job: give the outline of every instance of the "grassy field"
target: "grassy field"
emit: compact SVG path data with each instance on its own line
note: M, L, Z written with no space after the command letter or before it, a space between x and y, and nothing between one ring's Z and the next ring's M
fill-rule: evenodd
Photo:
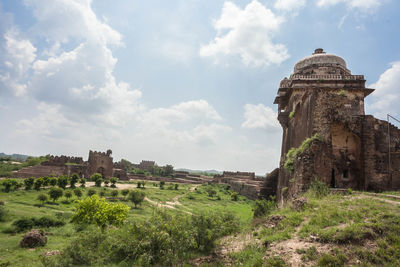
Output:
M77 230L75 226L69 222L74 213L77 197L73 196L69 201L64 196L55 202L49 201L42 206L40 201L37 200L38 195L43 193L47 194L50 189L43 189L39 191L31 190L27 191L23 190L19 190L7 193L0 191L0 201L4 202L4 207L7 211L6 221L0 222L0 266L41 266L40 258L48 251L61 250L75 235ZM121 194L121 189L131 188L136 190L136 184L117 184L119 189L89 187L95 189L99 195L102 191L106 198L111 196L111 190L118 190L120 200L110 200L124 203L132 207L129 213L127 221L143 221L149 218L156 211L154 202L164 205L170 204L166 210L171 213L196 213L201 211L214 210L224 210L228 209L240 218L244 225L249 222L252 216L252 201L246 199L242 197L235 202L230 199L230 192L224 189L224 194L220 193L220 201L215 197L209 197L203 186L198 186L195 191L195 185L180 184L177 190L172 189L168 183L163 190L155 186L151 183L147 183L145 189L141 189L152 202L144 201L138 209L133 209L134 205L128 201L124 200ZM65 225L61 227L54 227L42 229L47 232L48 242L46 246L33 249L20 248L19 243L22 237L25 232L17 233L9 233L14 221L25 217L29 218L33 217L38 218L43 216L47 216L65 221ZM89 188L84 188L82 198L86 197ZM191 199L187 196L195 194L196 200ZM67 189L63 192L72 191L71 189ZM216 190L223 190L217 186Z

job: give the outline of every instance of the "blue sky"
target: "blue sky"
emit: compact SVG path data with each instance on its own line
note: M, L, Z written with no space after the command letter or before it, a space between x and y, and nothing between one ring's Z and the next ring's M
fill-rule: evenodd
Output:
M0 110L1 114L0 151L33 155L62 154L87 157L88 150L105 150L111 147L115 159L125 158L135 162L145 159L155 160L161 165L169 163L175 166L197 169L240 170L263 174L278 166L281 142L281 129L276 119L276 107L272 104L281 79L290 75L296 62L320 46L326 51L343 57L353 74L365 74L368 86L377 90L366 101L366 112L383 119L387 113L400 117L399 95L400 67L399 0L299 0L243 1L160 0L156 1L102 0L0 0Z

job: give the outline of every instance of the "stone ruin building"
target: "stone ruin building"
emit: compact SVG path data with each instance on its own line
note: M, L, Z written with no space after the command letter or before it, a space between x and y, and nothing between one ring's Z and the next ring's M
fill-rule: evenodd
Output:
M400 130L386 121L377 119L370 115L365 115L364 108L364 99L375 90L364 87L366 81L363 75L352 75L343 59L335 55L325 53L322 49L316 49L312 55L301 60L295 65L293 74L288 78L282 79L274 104L278 104L278 118L283 130L280 166L269 175L261 189L261 196L266 197L276 194L278 200L294 197L308 188L311 181L316 178L335 188L347 188L376 191L400 189ZM303 142L308 138L312 139L308 148Z
M224 171L222 175L215 175L213 182L217 183L228 184L232 190L250 199L257 199L259 195L260 187L262 184L264 179L256 176L254 172L234 172Z
M89 153L88 161L83 161L82 157L56 156L50 156L48 161L43 162L39 165L23 168L13 173L13 176L17 178L37 177L50 176L71 175L75 173L82 177L88 178L95 173L100 173L104 178L116 177L120 179L126 179L127 177L126 173L122 167L117 163L113 163L113 158L111 157L112 151L107 149L107 152L99 152L90 150Z

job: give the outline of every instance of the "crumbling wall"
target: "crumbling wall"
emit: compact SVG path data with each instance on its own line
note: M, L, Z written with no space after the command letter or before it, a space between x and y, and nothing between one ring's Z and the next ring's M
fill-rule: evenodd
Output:
M89 152L87 176L91 176L95 173L100 173L104 177L110 178L113 174L113 159L111 156L111 150L108 150L107 153L102 152L92 151L90 150Z

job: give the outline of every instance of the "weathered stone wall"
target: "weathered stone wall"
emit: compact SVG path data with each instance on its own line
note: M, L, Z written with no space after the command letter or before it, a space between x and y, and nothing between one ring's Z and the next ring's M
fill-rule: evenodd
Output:
M105 177L110 178L113 174L113 159L111 156L111 150L108 150L107 153L102 152L92 151L90 150L89 152L87 176L91 176L95 173L99 173L103 175L103 177Z
M50 158L46 161L41 163L41 165L48 166L63 166L68 163L73 164L83 164L84 162L82 158L83 157L73 157L67 156L61 155L63 156L50 156Z

